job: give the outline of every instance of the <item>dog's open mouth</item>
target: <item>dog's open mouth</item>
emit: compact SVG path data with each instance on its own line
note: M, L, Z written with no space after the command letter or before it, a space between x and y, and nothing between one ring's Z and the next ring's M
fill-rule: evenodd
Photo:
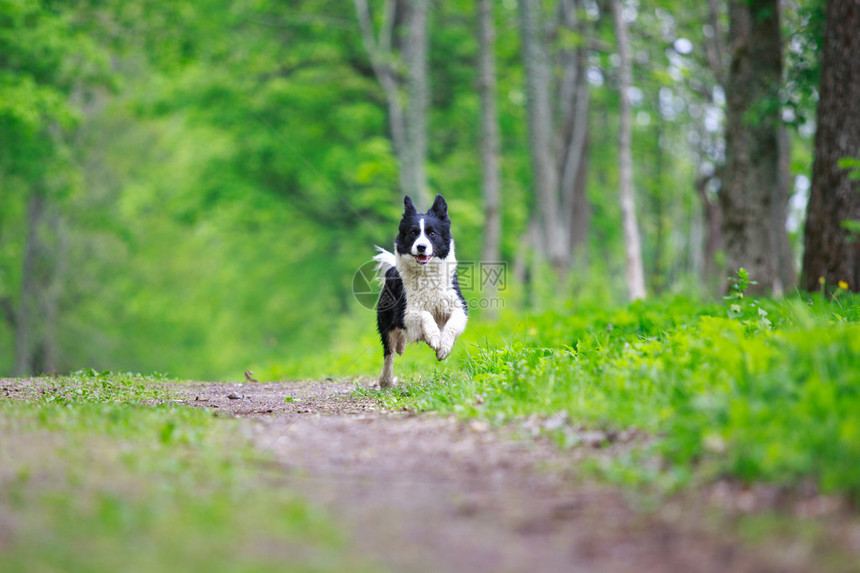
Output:
M431 259L431 255L421 255L418 254L414 255L415 260L420 264L426 264Z

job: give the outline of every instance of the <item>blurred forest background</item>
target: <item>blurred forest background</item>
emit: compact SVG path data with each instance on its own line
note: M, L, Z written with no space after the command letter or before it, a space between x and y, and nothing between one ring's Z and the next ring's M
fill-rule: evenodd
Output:
M391 245L406 192L425 210L435 192L448 199L460 261L505 261L508 265L507 288L498 293L477 283L466 298L501 298L504 316L555 307L611 306L646 297L717 298L725 289L727 275L747 267L759 295L860 284L860 242L851 242L860 226L860 193L855 193L860 139L857 9L850 0L710 0L706 2L611 0L450 0L305 0L89 1L0 0L0 375L63 372L84 368L167 372L180 377L227 379L250 367L272 373L301 372L295 365L333 346L373 338L374 317L353 295L355 273L373 255L373 245ZM475 308L477 322L499 320L496 311Z

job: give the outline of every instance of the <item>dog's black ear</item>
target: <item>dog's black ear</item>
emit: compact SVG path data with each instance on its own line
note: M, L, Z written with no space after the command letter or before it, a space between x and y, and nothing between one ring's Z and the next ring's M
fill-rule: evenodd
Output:
M448 217L447 208L447 204L444 198L441 194L437 194L434 202L430 210L434 214L441 219L445 219Z
M408 216L417 214L417 211L411 198L408 194L404 198L404 205L405 209L404 212L404 216Z

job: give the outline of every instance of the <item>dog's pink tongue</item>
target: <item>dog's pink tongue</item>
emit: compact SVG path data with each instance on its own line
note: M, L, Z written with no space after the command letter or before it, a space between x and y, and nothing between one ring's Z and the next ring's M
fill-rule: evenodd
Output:
M420 262L425 263L429 261L431 256L427 255L416 255L415 258Z

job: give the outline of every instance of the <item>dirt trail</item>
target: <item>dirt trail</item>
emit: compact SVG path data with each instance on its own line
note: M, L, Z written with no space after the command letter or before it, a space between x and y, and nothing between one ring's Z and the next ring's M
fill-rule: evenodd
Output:
M215 408L221 415L242 417L257 446L272 453L283 468L287 485L324 508L340 522L360 552L390 570L415 572L630 571L803 571L816 562L818 549L800 541L778 546L751 548L740 542L727 518L714 523L705 502L675 500L656 510L640 511L619 490L583 479L577 474L582 457L597 454L583 447L566 453L535 440L517 440L503 431L444 417L381 410L373 399L353 396L354 382L329 381L268 384L194 384L181 386L187 404Z

